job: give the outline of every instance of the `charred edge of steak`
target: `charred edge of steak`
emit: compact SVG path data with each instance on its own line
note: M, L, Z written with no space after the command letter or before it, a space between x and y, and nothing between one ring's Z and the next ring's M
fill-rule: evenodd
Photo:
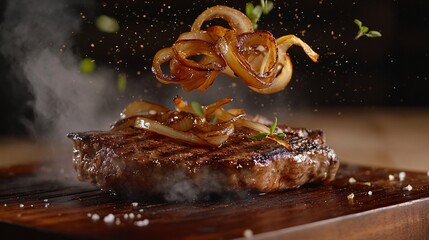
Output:
M333 180L339 166L339 162L334 151L325 145L325 140L322 130L311 131L307 129L283 127L286 137L292 147L292 152L268 139L254 140L249 137L255 132L246 128L237 128L235 132L221 148L198 146L173 140L166 137L139 129L129 129L117 131L71 133L67 136L75 142L73 163L80 180L89 181L96 184L102 188L134 195L175 194L184 194L191 191L196 194L229 191L242 191L271 192L300 187L303 184L315 182L328 182Z

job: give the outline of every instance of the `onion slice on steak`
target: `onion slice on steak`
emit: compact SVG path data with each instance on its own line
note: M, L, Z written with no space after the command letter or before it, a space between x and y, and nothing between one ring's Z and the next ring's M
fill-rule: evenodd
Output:
M136 115L145 114L149 114L164 113L169 111L169 109L161 105L147 101L139 100L129 103L120 115L122 117L120 118L125 118Z
M157 133L174 139L183 140L183 141L198 144L207 145L207 142L206 142L199 137L191 133L187 132L179 131L172 128L164 125L160 123L159 122L148 118L142 117L137 117L135 123L134 127L140 128L148 131Z
M174 139L194 144L213 146L222 146L234 132L237 127L243 127L251 129L257 132L267 133L272 131L266 124L246 118L246 114L243 109L234 109L224 110L223 106L233 101L233 98L224 98L216 102L206 106L201 106L201 114L195 113L191 105L184 101L180 96L174 97L174 103L176 107L176 111L171 111L160 105L141 100L130 103L121 115L126 116L115 123L112 127L112 131L128 130L132 127L146 130L152 132ZM267 138L275 141L290 150L290 145L285 141L270 135Z

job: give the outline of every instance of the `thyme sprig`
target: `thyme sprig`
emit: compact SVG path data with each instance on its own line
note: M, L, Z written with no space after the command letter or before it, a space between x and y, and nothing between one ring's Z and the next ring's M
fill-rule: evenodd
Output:
M359 30L356 36L355 35L355 40L356 40L363 36L370 37L370 38L381 37L382 35L380 32L371 30L370 32L368 27L363 25L361 21L357 19L355 19L354 22L359 28Z
M258 25L257 23L262 15L262 14L266 15L273 9L273 5L274 6L272 1L265 0L261 0L261 4L259 5L254 6L253 3L250 2L246 3L246 6L245 11L247 16L251 21L253 25L254 29L257 29Z
M283 132L275 133L275 131L277 127L277 117L275 117L274 121L268 133L266 132L262 132L255 134L251 136L252 139L256 139L259 140L268 137L273 137L279 140L283 140L285 138L285 134Z

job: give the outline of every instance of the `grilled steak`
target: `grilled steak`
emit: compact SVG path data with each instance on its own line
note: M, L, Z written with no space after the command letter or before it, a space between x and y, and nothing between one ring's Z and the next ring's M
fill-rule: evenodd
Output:
M288 150L276 142L266 138L259 140L249 138L255 131L242 127L237 127L233 135L220 147L200 146L175 140L155 133L131 127L115 131L98 131L75 133L71 133L67 136L75 142L73 163L80 180L93 182L102 188L135 196L163 195L167 198L174 199L181 195L187 195L190 191L193 199L209 193L249 191L262 192L271 192L300 187L303 184L315 182L323 183L333 180L339 166L339 162L333 150L325 145L325 141L322 130L313 131L302 128L293 128L281 126L292 149Z

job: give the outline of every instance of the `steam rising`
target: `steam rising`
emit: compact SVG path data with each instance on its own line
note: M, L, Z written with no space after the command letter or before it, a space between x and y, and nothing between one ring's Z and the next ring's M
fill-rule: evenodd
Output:
M111 122L117 119L120 105L114 97L115 93L114 74L113 70L101 69L90 75L84 75L79 72L79 62L82 57L78 56L72 51L73 47L72 35L79 31L81 22L78 12L72 10L83 5L85 1L72 1L42 0L38 1L10 0L7 4L3 23L0 27L0 39L3 44L0 47L0 53L6 57L14 68L14 74L17 79L30 86L35 100L29 103L34 110L36 117L35 124L29 127L37 137L46 137L51 142L55 141L65 146L70 154L62 153L54 157L63 156L67 166L71 166L71 142L65 138L67 133L75 131L98 130L106 130ZM196 199L209 188L219 188L212 183L200 188L196 187L183 176L177 176L169 187L164 188L165 199L169 201L187 201ZM64 181L58 176L51 176L59 181ZM115 105L119 107L115 110ZM107 110L108 105L111 109Z
M29 127L37 136L43 135L55 139L65 139L65 134L71 131L76 131L84 129L100 129L112 122L113 118L108 117L112 113L102 113L102 107L112 89L110 78L114 76L107 71L99 71L95 74L88 76L80 74L78 65L80 59L72 50L72 34L78 32L80 25L80 20L77 12L73 12L74 8L82 5L84 1L66 1L44 0L37 1L9 0L7 4L3 23L0 27L0 34L1 42L0 51L11 63L14 68L14 73L19 80L29 84L34 96L34 102L29 102L34 109L36 116L35 124Z
M90 75L85 75L79 72L79 63L83 56L77 56L73 49L73 35L79 31L81 21L78 11L73 11L87 3L77 0L40 0L36 1L14 0L8 0L3 22L0 26L0 53L6 57L14 69L13 73L18 80L30 87L35 100L28 103L34 109L36 118L35 123L27 127L39 138L46 137L50 143L61 144L60 153L55 149L55 160L64 160L67 167L71 167L71 141L66 139L66 134L73 131L106 130L111 123L118 118L119 109L125 104L118 102L115 97L115 74L113 70L98 68L96 72ZM170 178L169 184L159 187L166 201L193 201L199 199L207 199L208 194L223 189L219 176L214 173L201 172L201 177L204 181L197 184L183 174L178 173ZM40 176L54 178L59 181L70 181L64 178L64 171L60 174ZM204 95L205 103L210 99L214 101L219 99L217 94L212 94L210 98ZM44 149L51 146L44 145ZM68 152L61 152L64 148Z

